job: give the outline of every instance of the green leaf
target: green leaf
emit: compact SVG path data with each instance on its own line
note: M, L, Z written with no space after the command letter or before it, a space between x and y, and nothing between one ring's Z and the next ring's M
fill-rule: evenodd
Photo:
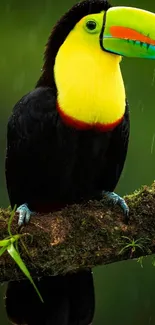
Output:
M12 235L11 240L12 243L18 240L22 235L20 234L16 234L18 235Z
M42 302L44 302L42 297L37 288L28 270L21 258L19 254L16 250L12 242L7 248L8 253L9 253L14 260L21 270L30 281L31 282L39 297Z
M7 246L5 246L1 248L0 251L0 255L1 257L3 253L7 250Z
M0 247L7 246L11 243L11 240L9 236L9 239L0 240Z
M27 248L23 240L20 238L20 241L26 253L29 257L31 260L31 257Z
M143 258L145 257L142 256L137 259L137 263L139 263L142 269L143 267Z
M120 236L124 239L128 239L127 240L131 241L131 238L130 238L126 236Z
M42 297L33 280L26 266L22 260L19 253L18 246L18 240L21 239L21 243L29 257L30 257L30 255L25 244L21 238L21 237L25 236L26 234L23 234L12 235L11 228L12 221L15 214L16 208L16 206L15 206L11 213L8 223L8 230L9 236L4 239L5 240L0 240L0 247L2 247L0 250L0 256L7 250L10 255L19 267L21 270L29 280L33 286L39 297L42 303L43 302L44 302ZM33 236L29 234L27 234L31 237L31 241L33 240ZM15 243L15 248L14 246Z
M124 253L124 251L129 247L124 246L126 247L124 247L120 250L118 254L120 255Z
M154 268L155 266L155 257L152 258L152 264Z

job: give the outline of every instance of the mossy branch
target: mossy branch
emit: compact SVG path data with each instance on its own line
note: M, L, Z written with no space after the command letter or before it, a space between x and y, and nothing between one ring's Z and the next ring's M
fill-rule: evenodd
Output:
M127 203L130 209L130 216L128 226L124 222L124 218L121 210L117 207L108 207L107 201L91 201L85 204L69 206L61 211L56 212L46 215L36 215L31 218L30 224L23 228L21 232L33 235L33 241L31 236L26 236L22 237L28 250L23 249L22 244L19 248L22 258L33 277L39 277L43 275L51 275L64 274L68 272L73 272L83 268L92 268L95 266L138 257L155 253L155 182L149 187L145 186L131 195L125 197ZM0 282L11 280L15 280L22 279L24 276L7 253L4 253L0 258ZM0 240L8 236L7 230L8 220L10 214L9 210L0 209ZM17 234L17 214L12 223L11 230L13 234Z

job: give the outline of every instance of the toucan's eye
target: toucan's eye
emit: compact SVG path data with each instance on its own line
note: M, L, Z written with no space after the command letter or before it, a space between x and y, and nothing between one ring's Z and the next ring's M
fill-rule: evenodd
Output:
M91 19L92 20L87 20L87 22L85 24L85 28L88 33L97 33L98 31L98 24L95 20Z
M88 21L87 21L86 25L87 29L91 31L95 30L97 25L95 21L94 20L90 20Z

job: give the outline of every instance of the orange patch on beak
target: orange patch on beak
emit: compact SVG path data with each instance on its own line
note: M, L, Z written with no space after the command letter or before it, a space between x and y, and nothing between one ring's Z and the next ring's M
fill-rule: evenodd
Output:
M155 47L155 40L152 40L150 37L146 36L145 36L139 32L138 32L133 29L121 26L113 26L110 28L110 32L113 37L123 39L127 39L135 41L139 41L147 44L154 45Z

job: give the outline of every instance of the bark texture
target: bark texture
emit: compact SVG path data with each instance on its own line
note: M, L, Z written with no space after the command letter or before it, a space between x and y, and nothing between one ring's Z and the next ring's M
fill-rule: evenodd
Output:
M32 216L30 223L21 229L20 233L26 233L23 239L30 255L28 255L19 242L19 250L22 258L33 277L38 277L48 275L53 275L64 274L68 272L74 272L84 268L93 268L94 266L101 265L152 254L155 252L155 182L149 187L145 186L132 194L124 197L130 209L129 220L127 225L121 210L119 207L110 207L106 200L98 201L92 201L79 205L68 206L63 210L46 215L38 215ZM0 282L11 280L19 280L25 277L6 251L0 258ZM8 235L7 227L10 214L9 210L0 209L0 240L5 239ZM14 216L11 228L13 234L17 234L18 230L17 223L18 214ZM33 239L28 234L33 235Z

